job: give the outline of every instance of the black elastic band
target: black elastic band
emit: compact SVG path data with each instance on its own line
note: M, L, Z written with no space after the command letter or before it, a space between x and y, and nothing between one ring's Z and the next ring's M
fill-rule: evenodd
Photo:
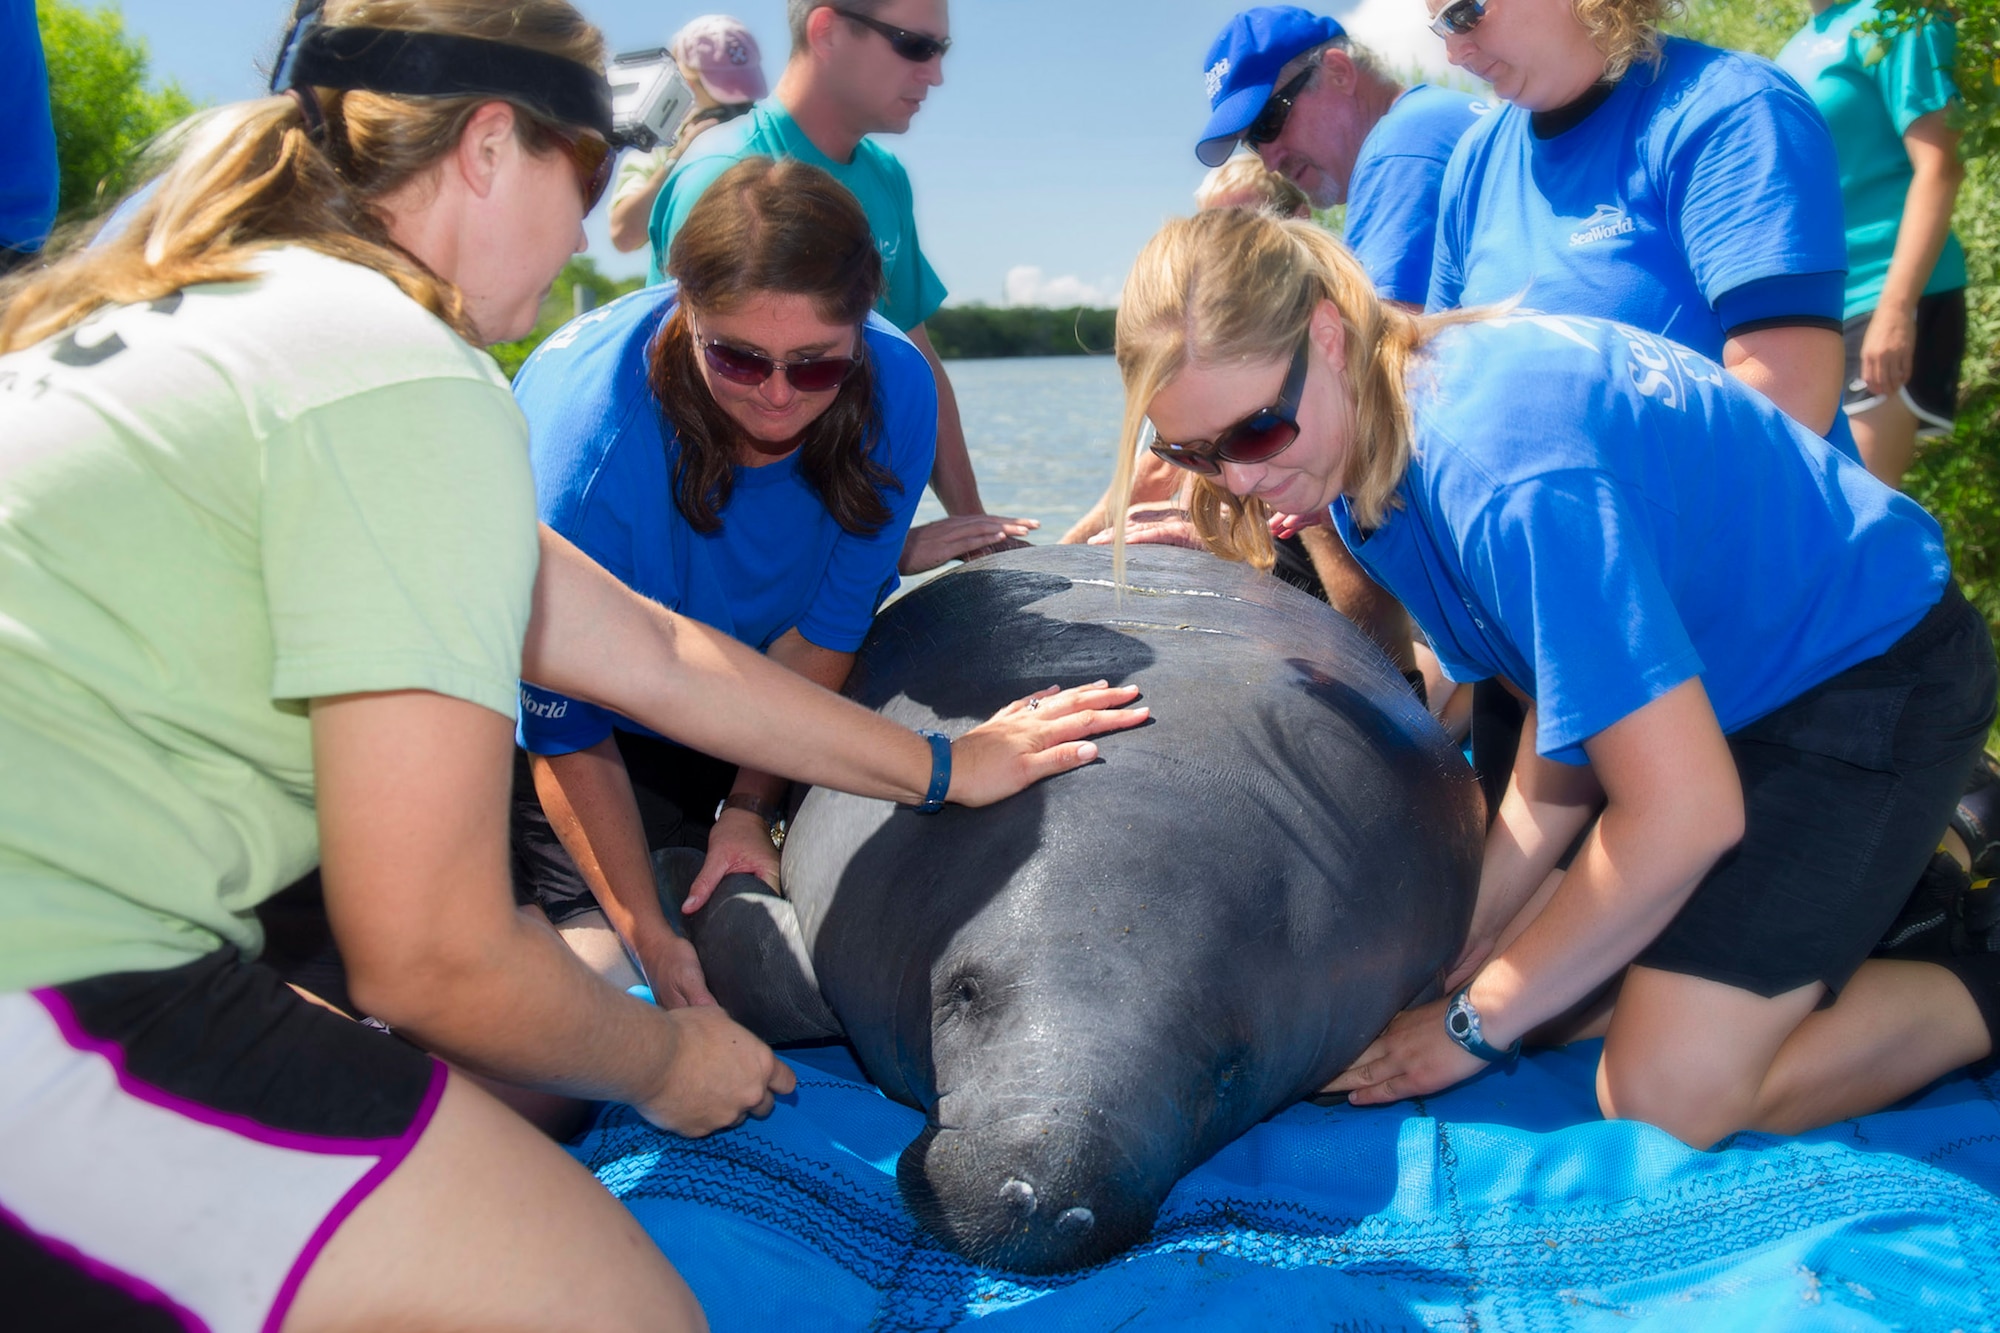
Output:
M1747 321L1723 330L1726 339L1769 329L1788 327L1802 327L1828 330L1837 334L1843 332L1842 320L1823 316L1798 314L1800 315L1776 315Z
M612 138L612 102L609 82L600 72L562 57L509 44L448 34L359 27L321 27L314 12L304 15L288 42L271 84L273 93L313 86L408 96L451 96L489 94L520 102L560 123L592 129L608 140Z

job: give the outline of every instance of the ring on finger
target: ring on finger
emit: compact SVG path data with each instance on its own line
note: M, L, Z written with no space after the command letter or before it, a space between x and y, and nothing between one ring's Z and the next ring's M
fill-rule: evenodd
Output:
M1041 700L1038 698L1031 698L1028 702L1028 707L1031 711L1039 709Z

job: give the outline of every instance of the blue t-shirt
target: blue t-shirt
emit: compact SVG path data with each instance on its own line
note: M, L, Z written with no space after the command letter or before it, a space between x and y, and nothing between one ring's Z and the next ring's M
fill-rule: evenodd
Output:
M864 338L884 431L871 456L902 484L882 494L893 517L872 537L849 533L833 519L799 469L797 453L759 468L738 467L719 530L701 534L688 525L674 501L675 440L647 382L646 348L675 306L676 289L670 285L643 289L569 323L545 341L519 372L513 387L529 427L540 518L635 591L762 651L793 627L818 647L845 652L859 648L881 600L895 588L902 545L933 464L937 394L929 365L912 344L878 316L870 315ZM653 735L638 724L587 703L523 683L517 741L534 754L559 754L587 748L619 729Z
M1885 651L1939 600L1950 569L1939 526L1918 504L1883 484L1707 358L1632 327L1577 317L1515 315L1441 330L1407 372L1415 455L1385 522L1364 540L1343 497L1333 508L1337 528L1369 573L1411 612L1453 680L1505 676L1538 701L1537 752L1565 763L1588 762L1581 743L1686 680L1699 674L1724 732L1735 731L1848 667Z
M1766 315L1819 317L1838 327L1846 252L1834 146L1824 121L1801 89L1767 60L1669 37L1659 69L1636 65L1580 124L1544 140L1534 136L1528 111L1511 105L1484 119L1464 136L1446 173L1428 307L1437 310L1522 299L1528 309L1618 319L1720 360L1727 328ZM1777 289L1778 308L1760 309L1753 296L1772 280L1823 275L1803 289ZM1743 311L1718 313L1718 303L1746 292Z
M51 116L49 84L33 0L0 0L0 125L6 128L0 136L0 246L21 251L37 251L46 239L57 210L59 186L57 147Z
M899 329L908 330L921 324L942 305L948 293L919 246L910 179L895 155L870 139L863 138L848 163L835 162L819 149L775 97L756 104L750 113L701 134L681 157L656 200L650 222L651 253L649 281L662 282L671 243L704 190L727 169L750 155L797 159L825 170L854 195L867 217L884 269L885 288L877 309Z
M1364 267L1382 298L1421 307L1428 295L1440 196L1445 169L1461 136L1491 106L1459 91L1419 84L1402 93L1366 137L1356 157L1349 181L1344 239Z

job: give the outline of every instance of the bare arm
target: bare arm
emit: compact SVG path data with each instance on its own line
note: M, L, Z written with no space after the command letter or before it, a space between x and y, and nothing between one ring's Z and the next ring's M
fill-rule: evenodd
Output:
M1824 434L1832 427L1841 397L1844 351L1841 335L1833 330L1801 326L1785 326L1754 331L1729 338L1724 347L1723 363L1739 380L1760 392L1784 412L1817 434Z
M715 757L856 794L907 803L922 801L932 772L928 744L916 733L813 684L727 636L635 595L558 534L543 526L532 614L524 646L522 673L526 680L610 709ZM1144 722L1147 709L1121 707L1136 697L1136 687L1086 687L1053 695L1035 711L1018 702L955 742L950 800L978 806L1002 799L1039 779L1090 762L1098 753L1089 736Z
M655 170L640 188L620 198L612 204L608 214L609 238L614 248L621 252L631 252L648 245L650 218L657 198L671 172L672 163Z
M1160 458L1149 449L1142 449L1136 459L1128 506L1154 506L1171 500L1180 495L1189 474ZM1095 505L1060 538L1060 544L1081 544L1100 533L1107 532L1111 526L1114 498L1108 488Z
M511 720L468 702L419 691L315 699L311 712L317 805L329 919L347 965L352 993L361 1007L469 1070L550 1092L631 1102L656 1123L683 1133L706 1133L770 1109L771 1093L790 1091L792 1076L762 1044L716 1009L664 1011L622 996L595 978L550 930L513 910L506 853Z
M1913 170L1889 268L1877 306L1864 338L1861 374L1872 394L1892 394L1908 382L1913 369L1916 306L1945 246L1965 169L1958 155L1959 134L1948 126L1942 109L1914 120L1903 137Z
M1612 725L1585 744L1607 800L1597 825L1539 913L1517 931L1501 929L1514 937L1471 980L1469 991L1488 1043L1501 1048L1572 1007L1630 962L1662 931L1717 859L1741 838L1744 815L1736 767L1698 678L1684 683ZM1444 999L1405 1013L1330 1087L1364 1103L1427 1094L1475 1073L1481 1063L1450 1040L1443 1027ZM1505 897L1539 881L1562 848L1559 826L1493 832L1517 850L1489 851L1489 864L1511 878ZM1483 881L1480 930L1492 929Z
M935 459L930 485L949 516L984 513L968 450L956 397L948 375L923 325L919 324L907 331L907 335L930 364L936 383L938 410Z

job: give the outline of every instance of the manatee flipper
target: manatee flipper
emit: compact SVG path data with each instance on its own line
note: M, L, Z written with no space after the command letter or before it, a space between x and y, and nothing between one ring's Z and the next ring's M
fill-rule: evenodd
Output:
M654 853L655 876L664 909L697 948L708 987L729 1015L768 1043L778 1044L839 1038L843 1029L822 997L792 904L751 874L725 876L700 912L682 917L679 908L700 869L703 854L692 849L670 848Z

